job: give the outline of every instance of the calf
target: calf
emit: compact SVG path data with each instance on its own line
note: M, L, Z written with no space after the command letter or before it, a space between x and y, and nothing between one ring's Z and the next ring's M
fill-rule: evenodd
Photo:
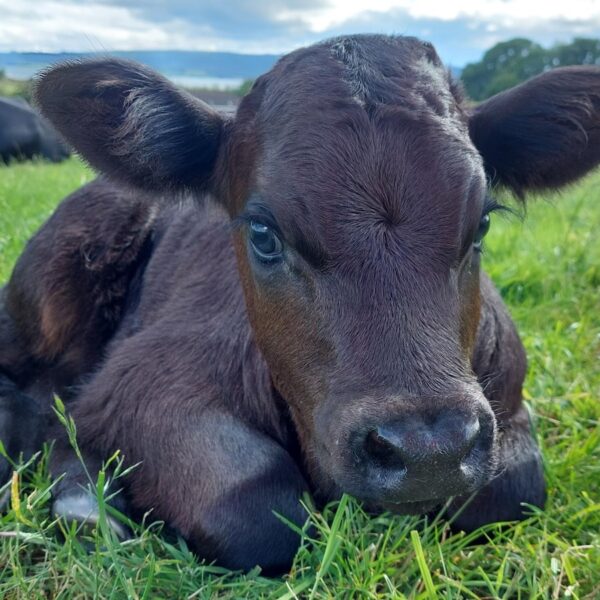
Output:
M149 510L180 532L200 555L234 568L286 569L300 540L273 512L300 524L306 517L299 500L306 490L320 503L350 492L370 509L419 514L448 503L457 525L469 531L485 523L523 518L523 502L542 507L545 494L541 459L520 394L527 360L503 301L480 268L482 242L497 206L490 193L501 185L522 199L527 192L554 189L574 181L600 162L600 70L592 67L556 69L471 109L430 45L408 37L354 36L334 39L289 54L255 83L233 119L226 119L139 64L109 58L54 66L38 80L36 96L43 113L84 157L105 176L68 197L24 251L3 294L0 368L20 394L47 406L52 390L67 399L90 470L119 448L128 464L140 464L128 477L124 496L133 514ZM86 477L57 431L52 471L67 474L56 490L55 512L84 517L94 507L82 490Z
M53 162L59 162L69 157L70 153L50 124L32 109L25 100L18 98L0 98L0 163L7 163L12 160L25 159L31 159L37 157L45 158Z

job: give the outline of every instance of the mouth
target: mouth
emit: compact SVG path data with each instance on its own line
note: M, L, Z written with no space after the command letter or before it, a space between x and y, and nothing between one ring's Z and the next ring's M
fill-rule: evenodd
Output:
M394 514L403 515L420 515L428 513L442 506L448 499L433 499L426 501L408 502L400 503L386 502L379 505L381 509L388 511Z
M437 511L454 498L464 497L474 493L481 489L490 479L490 472L484 478L480 472L480 477L475 481L464 487L454 487L454 489L448 489L448 494L433 496L428 496L424 494L420 497L416 493L412 499L399 497L391 494L386 497L367 496L359 492L356 497L361 499L369 511L374 513L385 511L400 515L421 515ZM352 494L349 490L345 491Z

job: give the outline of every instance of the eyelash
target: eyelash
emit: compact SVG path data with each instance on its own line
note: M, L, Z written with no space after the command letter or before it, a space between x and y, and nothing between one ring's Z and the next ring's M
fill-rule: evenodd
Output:
M482 217L488 214L496 212L506 212L512 214L516 214L516 211L512 208L499 202L495 199L489 196L485 200L482 213Z
M516 211L510 207L499 202L495 199L488 195L485 200L481 220L486 216L496 212L506 212L512 214L516 214ZM482 241L478 247L474 247L474 251L479 255L485 254L485 245Z
M230 223L233 230L238 229L245 226L249 226L251 222L259 222L272 229L274 233L281 237L281 231L270 215L259 211L254 211L250 212L246 212L242 213L233 219Z

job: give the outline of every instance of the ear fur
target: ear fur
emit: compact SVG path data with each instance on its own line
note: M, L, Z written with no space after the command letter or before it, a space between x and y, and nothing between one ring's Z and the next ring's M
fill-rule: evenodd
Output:
M42 73L36 81L34 98L42 113L92 166L113 178L149 190L160 190L184 188L206 188L209 184L221 140L223 125L223 118L207 105L178 89L162 76L135 62L117 59L93 59L59 64Z
M473 109L469 122L470 136L483 158L491 183L507 187L522 198L526 192L557 189L580 178L600 162L600 67L565 67L546 72L514 88L498 94Z

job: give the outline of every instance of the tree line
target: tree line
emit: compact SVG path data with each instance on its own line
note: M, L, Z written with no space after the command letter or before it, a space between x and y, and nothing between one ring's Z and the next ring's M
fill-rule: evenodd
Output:
M481 101L497 93L514 86L533 76L553 68L570 65L600 65L600 39L576 38L570 43L556 45L547 49L527 38L516 38L499 43L486 52L480 61L466 65L461 74L462 81L469 96L474 100Z

